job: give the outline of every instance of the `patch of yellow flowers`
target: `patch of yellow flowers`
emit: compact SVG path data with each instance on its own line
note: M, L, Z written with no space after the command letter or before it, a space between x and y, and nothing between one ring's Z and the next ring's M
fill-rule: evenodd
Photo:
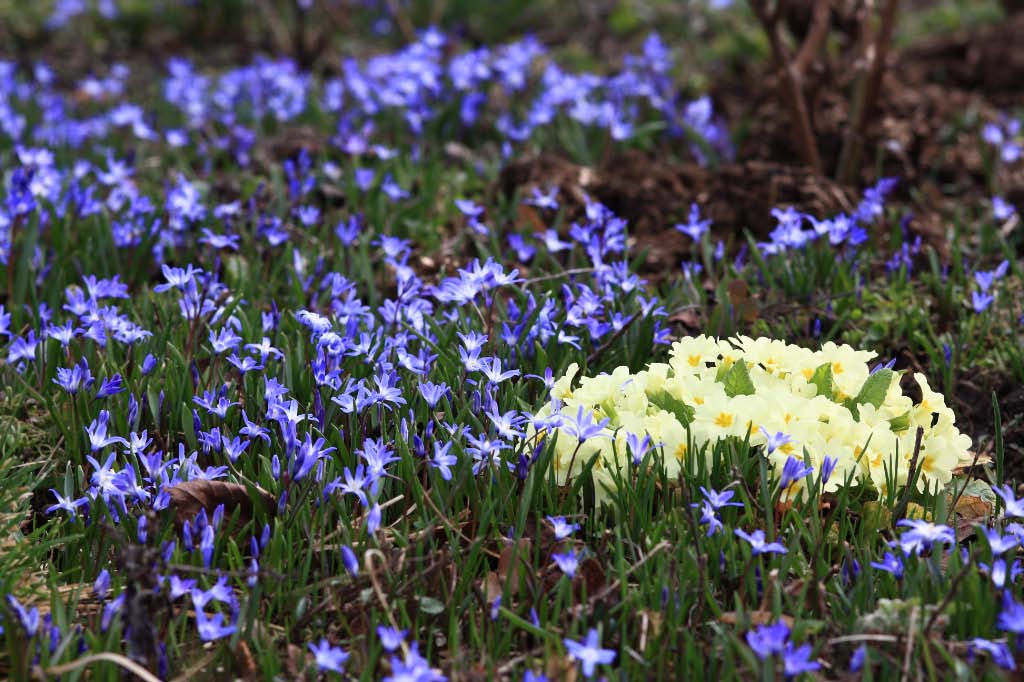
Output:
M767 338L736 337L727 341L701 336L684 338L673 344L669 363L654 363L634 375L624 366L604 375L580 378L578 388L572 388L579 367L574 363L552 387L550 400L532 420L549 436L557 433L554 467L559 485L576 476L596 454L593 473L599 501L615 488L614 470L625 472L633 455L626 439L646 436L661 453L669 477L675 477L689 455L726 438L748 438L753 446L767 446L769 434L782 433L792 439L766 455L777 478L789 456L809 461L815 472L782 490L784 500L798 496L817 479L826 455L836 464L823 488L830 493L844 485L869 484L884 494L887 486L906 487L918 426L924 429L919 459L918 489L946 486L954 469L965 459L972 440L955 427L953 413L940 393L933 391L922 374L914 374L923 395L918 405L901 392L900 373L883 368L872 373L868 364L876 354L828 342L819 352ZM607 419L600 433L577 440L579 417L598 424ZM532 426L526 436L534 440L539 432Z

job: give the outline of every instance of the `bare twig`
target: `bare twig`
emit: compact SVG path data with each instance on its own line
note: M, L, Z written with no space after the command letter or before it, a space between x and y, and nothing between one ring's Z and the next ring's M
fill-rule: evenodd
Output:
M364 554L364 564L372 585L373 591L386 615L391 625L395 630L399 629L396 619L384 593L374 560L378 558L383 565L385 570L387 570L387 560L383 553L378 549L369 549ZM408 654L408 645L403 641L401 645L404 654Z
M955 518L957 506L967 487L968 480L972 476L981 454L980 448L975 454L971 464L966 473L963 484L957 492L951 503L949 515L947 518L947 523Z
M900 680L907 680L909 676L910 665L916 636L918 615L920 606L914 605L911 611L909 625L904 653L903 665Z
M789 111L798 149L805 164L817 173L821 173L822 165L803 88L803 83L806 70L817 56L830 28L830 0L816 0L811 27L795 59L791 54L783 38L780 20L784 2L779 0L770 12L767 0L750 0L751 7L766 33L775 63L780 73L782 98Z
M138 677L146 682L161 682L161 680L141 665L122 655L110 652L101 652L80 658L70 662L40 670L43 677L54 677L84 668L94 663L103 661L113 663Z
M816 0L813 7L812 22L805 40L793 62L793 66L801 76L810 68L822 47L830 29L830 2L826 0Z
M828 646L846 643L870 642L879 643L895 643L899 641L899 637L894 635L878 634L853 634L832 638L827 641Z
M599 358L639 319L643 311L638 310L610 337L598 348L593 351L587 358L587 366L593 365L595 361Z
M885 0L880 19L878 29L874 34L874 40L865 40L865 52L861 57L861 74L855 87L851 108L850 125L846 133L837 170L837 180L844 183L852 182L855 178L862 151L862 143L879 95L888 53L897 22L899 0ZM862 31L869 35L872 12L867 12L863 21Z
M910 499L914 486L914 480L917 469L922 443L924 428L920 426L916 430L914 451L909 465L907 477L907 484L894 510L892 517L892 528L895 529L898 523L904 516L908 507Z

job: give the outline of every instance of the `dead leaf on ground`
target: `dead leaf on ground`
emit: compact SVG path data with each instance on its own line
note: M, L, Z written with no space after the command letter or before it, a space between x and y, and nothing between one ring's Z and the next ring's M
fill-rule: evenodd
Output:
M498 597L502 595L502 582L495 571L489 571L486 575L484 581L484 591L487 602L492 604Z
M607 581L604 569L599 561L593 557L586 557L579 565L574 581L575 584L581 584L585 586L586 594L591 597L596 594L606 585Z
M576 682L578 678L578 667L574 660L568 657L563 657L553 656L549 658L545 667L545 676L552 682Z
M205 509L208 514L213 514L217 507L223 504L226 518L230 518L238 510L239 520L243 525L252 519L254 511L254 501L250 496L250 492L244 485L219 481L196 479L165 488L171 499L170 505L175 511L175 525L183 525L185 521L192 521L201 510ZM268 492L258 488L252 488L258 499L255 503L271 516L276 512L276 499Z
M952 472L954 476L958 475L962 475L970 472L972 466L982 467L992 463L993 461L992 457L987 454L977 454L969 450L959 457L958 463Z
M986 519L992 514L993 506L991 502L979 496L969 495L962 495L956 503L955 511L965 520L972 520L980 523Z
M246 682L258 680L260 676L258 667L252 653L249 649L245 641L239 641L238 645L233 651L239 676Z
M749 323L756 322L760 315L759 305L756 299L751 293L749 287L745 281L736 279L729 282L727 286L730 302L737 318Z
M737 612L733 611L725 612L720 615L718 620L723 623L729 625L737 625L748 620L751 626L758 626L772 624L776 622L781 622L785 623L787 627L792 628L794 621L793 617L783 614L776 618L771 611L763 610L754 610L743 613L743 619Z
M510 596L514 596L518 588L521 570L525 568L525 574L529 575L530 565L529 561L532 553L532 540L528 537L523 537L515 543L510 543L502 550L498 563L497 575L502 583L508 582Z

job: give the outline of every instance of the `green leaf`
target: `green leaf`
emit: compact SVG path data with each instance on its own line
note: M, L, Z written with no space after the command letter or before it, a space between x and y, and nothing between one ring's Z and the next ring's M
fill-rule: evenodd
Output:
M818 394L834 401L835 397L835 391L834 380L831 363L827 362L816 368L816 369L809 382L817 387Z
M431 615L437 615L443 613L445 607L443 603L438 599L426 596L419 596L419 607L422 612Z
M877 408L882 404L889 387L895 374L894 370L886 369L881 369L868 377L854 401L856 405L866 404L870 404Z
M739 395L753 395L755 392L755 388L750 378L746 364L744 360L738 360L733 365L725 374L722 379L727 396L732 397Z
M686 404L681 400L673 396L663 389L654 395L648 394L648 401L657 407L674 415L682 425L687 426L691 423L694 417L694 408Z
M891 428L894 432L900 432L909 428L910 422L910 410L902 415L891 419L889 421Z

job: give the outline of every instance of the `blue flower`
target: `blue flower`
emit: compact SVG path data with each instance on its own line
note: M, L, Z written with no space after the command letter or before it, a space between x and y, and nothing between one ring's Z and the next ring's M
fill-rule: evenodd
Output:
M788 456L784 464L781 476L780 485L780 489L787 490L792 484L809 475L813 472L813 468L803 461L792 456Z
M341 548L342 560L345 567L349 574L354 577L358 575L359 569L359 561L354 551L347 545L342 545Z
M793 677L807 672L811 672L821 669L821 664L814 660L811 660L812 648L808 643L795 648L792 642L788 642L782 654L784 674L787 678Z
M1012 671L1016 669L1015 660L1012 652L1005 642L1000 641L996 642L981 638L975 638L969 641L968 654L968 660L973 661L976 651L980 650L989 654L994 662L1000 667L1006 670Z
M561 571L570 578L573 578L578 567L581 553L577 553L569 549L565 554L553 553L551 558L558 566Z
M446 441L443 445L438 441L434 441L434 456L428 461L430 466L438 470L444 480L449 481L452 479L451 467L457 464L457 456L448 454L452 445L452 441Z
M699 208L695 202L690 207L688 218L688 222L684 224L676 224L675 229L685 234L695 241L700 241L701 237L706 233L711 224L711 220L700 220L700 215Z
M763 661L774 655L783 654L790 634L788 626L782 622L772 624L761 625L746 633L746 641L757 657Z
M430 408L434 409L442 398L449 393L449 387L443 382L436 384L429 382L423 382L419 384L418 389L421 395L427 403Z
M980 313L987 309L994 300L994 296L981 291L972 291L971 305L976 313Z
M1004 631L1012 633L1018 636L1024 635L1024 607L1013 599L1012 594L1008 590L1003 593L1003 606L1002 610L997 618L997 628Z
M903 552L908 555L913 553L918 555L931 548L933 544L940 543L955 545L956 541L954 530L947 526L919 519L902 519L896 525L910 529L902 533L899 539L899 544Z
M383 648L389 652L394 652L401 646L407 633L407 630L399 630L389 626L380 625L376 629L377 634Z
M735 493L733 490L726 490L719 492L712 489L707 489L702 486L699 488L710 506L717 511L729 506L738 507L743 507L743 503L731 501ZM691 505L696 507L697 505Z
M34 637L38 630L40 622L40 615L38 609L34 607L30 609L25 608L12 594L7 594L7 600L9 605L14 612L25 631L28 637Z
M779 542L766 543L766 536L764 531L759 529L755 530L750 535L739 529L735 529L734 534L750 544L753 556L769 553L776 553L783 554L787 553L787 549Z
M68 497L64 497L57 490L50 488L51 491L57 499L57 503L46 508L46 513L50 514L60 509L68 512L72 519L75 518L77 509L88 504L89 501L87 497L78 498L73 500Z
M207 642L222 638L231 635L236 631L236 624L224 624L224 614L218 612L209 617L202 608L196 608L196 623L199 634L202 641Z
M723 528L723 524L717 515L714 507L706 499L702 504L702 514L699 520L700 524L710 524L706 536L710 537Z
M308 646L310 650L314 655L317 666L320 671L331 671L339 673L344 673L344 662L349 658L349 654L339 647L331 645L327 640L322 638L318 644L309 643Z
M597 665L611 664L615 660L617 653L613 650L601 648L598 630L591 628L588 633L586 640L582 643L565 638L563 641L571 657L580 663L585 677L589 679L593 676Z
M886 552L881 562L871 562L870 566L879 570L891 573L897 580L902 579L904 570L903 562L901 558L889 552Z
M849 662L849 668L850 672L858 672L863 668L867 655L867 647L863 644L857 648L852 655Z
M607 417L596 423L593 420L593 414L591 410L587 409L580 405L574 418L569 418L563 426L566 431L573 436L581 443L591 438L602 435L605 427L610 421Z
M995 556L1000 555L1015 548L1019 543L1019 539L1012 534L1004 536L996 529L985 527L983 532L987 539L991 550Z
M820 468L821 480L822 485L826 484L830 479L838 462L838 457L834 457L826 455L823 460Z
M562 540L570 536L576 530L580 527L578 523L568 523L563 517L559 516L556 517L550 516L545 517L552 525L556 540Z
M1024 499L1017 499L1012 488L1008 484L1003 486L995 487L994 492L1003 500L1004 506L1003 516L1007 517L1024 518Z

